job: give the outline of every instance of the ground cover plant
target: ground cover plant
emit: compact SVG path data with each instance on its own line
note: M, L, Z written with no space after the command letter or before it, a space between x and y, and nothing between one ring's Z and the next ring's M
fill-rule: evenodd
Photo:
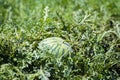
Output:
M120 80L120 0L0 0L0 80ZM64 56L60 59L56 58L52 53L42 51L38 47L40 42L44 39L49 37L58 37L64 40L70 44L73 50L74 51L66 56Z

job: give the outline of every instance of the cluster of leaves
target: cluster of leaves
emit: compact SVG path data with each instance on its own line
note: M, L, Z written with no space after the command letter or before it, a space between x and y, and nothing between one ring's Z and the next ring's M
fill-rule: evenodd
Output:
M0 0L0 80L104 80L115 80L120 79L120 13L119 15L120 9L120 0ZM60 60L55 57L52 54L43 52L38 49L38 42L48 37L61 37L72 45L74 52Z

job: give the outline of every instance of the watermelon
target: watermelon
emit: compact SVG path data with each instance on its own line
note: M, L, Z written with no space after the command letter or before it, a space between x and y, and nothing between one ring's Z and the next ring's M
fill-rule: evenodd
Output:
M44 39L38 44L38 48L43 51L49 52L51 54L55 55L55 57L61 57L66 56L70 53L73 52L73 51L70 44L68 43L64 40L58 37L52 37Z

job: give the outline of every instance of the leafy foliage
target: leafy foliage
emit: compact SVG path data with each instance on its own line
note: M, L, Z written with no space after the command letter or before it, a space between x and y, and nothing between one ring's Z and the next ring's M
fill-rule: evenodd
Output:
M0 0L0 79L3 80L60 80L120 80L120 12L120 0ZM74 51L71 55L64 56L61 60L57 58L49 53L41 51L38 47L38 43L44 39L49 37L58 37L62 38L66 41L71 44Z

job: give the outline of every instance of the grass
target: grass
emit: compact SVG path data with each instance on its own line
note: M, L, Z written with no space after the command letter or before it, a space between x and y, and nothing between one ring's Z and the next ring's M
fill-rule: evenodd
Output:
M120 0L33 0L0 0L0 80L57 80L120 80L120 12ZM52 54L46 53L47 55L38 49L38 43L42 40L49 37L58 37L62 38L66 41L71 44L74 51L70 56L65 57L60 61L56 59Z

